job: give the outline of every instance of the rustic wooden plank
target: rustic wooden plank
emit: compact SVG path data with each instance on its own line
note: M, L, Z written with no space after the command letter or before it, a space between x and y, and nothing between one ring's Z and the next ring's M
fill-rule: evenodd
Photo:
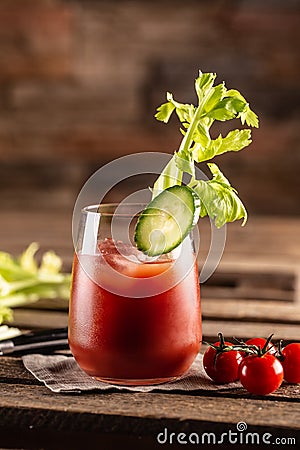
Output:
M38 257L42 251L53 250L63 259L63 264L64 270L70 271L73 257L73 248L71 231L72 213L72 207L59 211L36 210L30 211L19 211L13 210L2 212L0 215L1 224L0 251L7 251L17 257L30 243L34 241L39 243L41 248Z
M0 357L0 383L6 383L27 384L41 384L33 376L25 367L22 362L21 358L9 357ZM1 392L0 397L1 399Z
M295 385L287 384L284 380L283 383L276 391L271 394L269 394L267 398L271 400L272 398L276 401L285 401L287 400L293 402L300 402L300 389L299 385ZM245 390L240 388L235 389L230 389L218 392L216 396L221 397L226 396L224 397L239 398L255 398Z
M246 300L240 297L232 299L227 299L228 293L227 288L220 288L220 295L214 295L217 288L207 288L202 285L201 290L202 311L205 318L214 319L220 317L227 319L235 318L254 320L259 320L278 321L286 323L298 323L300 320L300 305L277 301ZM25 309L42 310L68 311L68 302L64 299L55 298L57 299L42 299L35 303L27 305Z
M14 311L14 318L11 324L12 326L16 326L20 328L32 329L39 328L43 328L47 329L52 328L58 328L67 326L68 322L68 316L67 312L59 311L55 311L45 310L45 311L25 309L21 308L15 308Z
M243 285L231 288L226 286L224 287L214 287L209 286L207 287L204 285L202 289L204 296L208 298L235 299L263 301L269 300L270 301L279 301L287 303L296 301L295 296L295 292L291 290L291 292L274 288L258 288L254 285Z
M273 333L274 333L274 342L280 339L287 341L293 341L297 342L300 341L300 329L299 325L261 322L232 321L212 320L203 320L203 339L210 342L215 341L218 333L221 332L229 339L233 336L242 339L247 339L251 337L266 337Z
M297 272L297 276L295 284L295 300L299 305L300 303L300 269L298 268Z
M239 223L229 224L227 228L228 232L227 237L225 255L230 248L230 252L236 256L251 255L263 255L264 257L273 256L273 263L294 262L299 266L300 243L299 234L299 217L283 217L251 216L246 227L242 228Z
M28 310L42 310L59 311L63 311L67 312L68 310L69 304L69 300L59 298L56 298L52 299L41 299L34 303L28 304L25 309Z
M299 325L291 323L287 324L268 322L234 321L219 320L211 320L203 319L203 334L204 340L213 341L221 330L227 337L234 336L238 338L249 338L255 336L267 336L274 332L274 339L283 339L289 341L300 341L300 336ZM17 327L31 329L40 328L65 327L68 323L68 316L67 312L46 310L42 311L17 308L14 312L14 318L12 325Z
M65 412L71 418L72 414L80 412L82 414L100 415L111 425L114 417L134 418L149 418L154 420L167 419L174 419L182 421L221 423L234 424L242 420L249 425L269 426L274 428L281 427L288 429L300 429L300 403L285 401L276 401L276 416L274 412L274 401L271 397L257 398L222 398L222 399L210 396L154 393L107 393L103 394L95 393L75 395L54 394L44 386L29 386L15 385L13 390L9 384L2 383L1 388L1 408L7 408L38 409L43 410ZM122 433L122 428L117 430Z
M256 301L237 299L232 300L216 298L206 298L203 296L201 300L203 318L213 320L221 317L226 320L235 319L246 320L251 321L291 323L300 323L300 307L298 303L295 305L269 301L265 302L261 301ZM299 332L299 339L300 337L300 330Z
M272 255L267 255L261 252L257 248L254 254L250 254L250 245L247 252L245 247L245 252L235 253L231 253L229 249L226 248L221 261L217 269L222 274L232 273L259 274L263 273L281 276L284 275L294 275L298 277L300 268L299 258L296 262L293 259L285 258L283 253L281 258L277 259Z
M128 418L117 416L104 417L96 414L74 413L67 415L61 412L48 411L37 409L23 409L17 410L9 408L2 408L0 419L3 425L0 429L2 446L5 442L8 448L44 448L56 450L77 449L87 448L91 450L100 448L111 449L129 448L133 450L154 450L158 449L157 435L166 430L168 443L163 447L178 450L183 446L175 443L178 435L183 432L182 438L196 432L199 436L200 444L204 434L203 446L208 447L206 433L216 433L216 444L224 432L237 432L237 424L185 421L187 420L175 420L147 418ZM250 425L247 429L247 433L259 433L261 441L264 433L271 433L267 435L273 439L270 443L275 443L275 437L284 438L291 437L289 443L296 442L300 435L299 430L266 426ZM170 441L171 432L174 438Z
M225 250L222 260L221 265L239 261L243 264L247 263L254 266L260 261L268 267L274 267L287 264L299 266L300 245L299 234L300 219L296 217L275 218L271 217L257 217L251 217L246 227L241 228L239 223L229 224L227 228L227 238ZM0 248L17 254L29 243L35 239L47 248L66 249L71 260L73 249L71 235L71 228L72 208L54 213L46 210L22 211L7 211L0 213L1 225ZM200 259L204 259L210 242L210 224L206 219L200 221L201 247ZM20 224L22 224L22 233L20 233Z
M267 272L262 270L241 270L237 260L235 270L230 272L224 270L224 268L217 269L210 279L202 285L202 291L205 297L224 298L230 298L264 300L279 300L287 302L295 300L296 274L292 272L288 274L284 269L278 273L278 269L273 272L269 269Z
M31 373L26 370L20 357L1 357L0 362L0 383L15 384L26 384L41 385L42 383L35 379ZM284 382L282 386L275 392L268 396L269 399L276 397L276 400L300 402L300 385L290 385ZM198 391L194 394L189 392L188 395L198 395L212 397L221 397L250 398L254 397L241 387L237 389L232 389L216 391ZM206 347L206 346L202 346L202 354Z
M96 421L102 421L96 416L92 421L90 417L87 424L84 415L77 414L86 425L85 430L79 431L70 427L64 427L63 431L57 431L51 424L62 422L64 424L66 421L63 414L33 410L16 411L4 408L3 413L5 416L5 424L0 428L1 438L1 450L16 449L14 450L36 449L59 450L78 450L87 449L91 450L108 449L115 450L113 449L150 450L157 450L156 434L154 432L152 436L142 435L132 429L130 434L121 433L116 434L116 430L112 429L111 432L102 432L99 425L98 430L90 431L91 424ZM172 444L172 450L178 450L178 446ZM38 418L44 419L40 427ZM285 431L285 435L290 435L291 431ZM46 415L48 424L44 422ZM17 414L18 421L14 420Z

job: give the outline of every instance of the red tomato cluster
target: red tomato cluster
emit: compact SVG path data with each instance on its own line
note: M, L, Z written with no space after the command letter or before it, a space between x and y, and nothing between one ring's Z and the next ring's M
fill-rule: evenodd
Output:
M245 342L241 341L235 344L224 340L222 333L218 333L219 341L209 346L204 354L203 361L204 368L209 377L217 383L224 384L239 380L245 389L253 394L260 395L265 395L274 392L281 384L284 378L287 383L300 383L300 343L291 343L282 349L282 340L277 347L271 343L272 334L268 339L260 338L254 338L250 339Z

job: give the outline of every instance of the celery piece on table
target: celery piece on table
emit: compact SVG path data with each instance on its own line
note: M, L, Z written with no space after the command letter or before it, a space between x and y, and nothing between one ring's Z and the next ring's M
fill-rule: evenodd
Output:
M8 322L12 319L12 308L35 302L42 298L58 298L69 299L71 274L61 272L62 263L61 258L51 251L44 253L40 265L38 266L35 255L39 247L37 243L33 242L28 247L17 259L13 258L9 253L4 252L0 252L0 324L5 321Z

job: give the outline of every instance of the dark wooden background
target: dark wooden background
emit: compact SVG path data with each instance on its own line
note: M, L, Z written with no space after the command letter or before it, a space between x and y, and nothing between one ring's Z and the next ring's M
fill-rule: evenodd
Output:
M219 157L218 163L239 191L251 214L296 215L300 213L299 193L300 189L299 175L300 145L299 131L300 69L299 49L300 33L300 3L295 0L254 0L250 2L233 0L200 1L192 0L131 1L27 0L1 0L0 9L0 194L2 210L21 209L72 209L77 194L84 180L104 163L121 155L143 151L173 152L180 140L177 121L172 121L167 127L153 118L156 106L164 101L166 91L170 89L179 100L194 101L193 82L198 70L218 72L220 81L226 80L228 86L240 89L260 116L261 128L253 133L255 143L238 155L234 154Z
M170 90L179 101L194 102L193 82L198 70L217 72L220 80L242 92L260 117L261 128L253 133L254 142L248 150L219 157L217 162L239 192L249 211L250 219L245 229L238 223L229 225L225 252L218 270L201 288L204 340L215 341L218 332L244 339L274 333L276 340L299 341L300 309L300 212L299 191L300 135L299 131L300 101L300 0L30 0L0 0L0 249L17 255L32 241L40 242L41 250L53 249L62 257L65 271L71 269L73 249L71 234L72 209L83 182L103 164L122 155L145 151L174 152L181 138L176 120L166 126L153 119L156 107L165 100L165 91ZM266 397L254 397L242 390L190 395L152 393L64 396L51 393L27 372L19 359L3 358L0 367L0 446L4 448L52 449L83 448L157 448L155 436L166 425L172 431L224 432L241 420L247 423L250 431L269 432L274 436L299 436L299 387L283 385L276 393ZM66 326L68 318L68 303L53 299L15 310L13 325L26 329ZM199 259L200 268L209 246L209 222L205 219L200 223L201 243ZM132 182L112 194L114 201L139 186Z

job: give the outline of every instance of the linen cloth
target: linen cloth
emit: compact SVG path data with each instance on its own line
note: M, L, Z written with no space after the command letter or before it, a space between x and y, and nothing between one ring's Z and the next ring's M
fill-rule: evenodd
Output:
M52 355L30 354L22 357L24 366L32 373L35 378L42 382L52 391L58 393L77 393L89 391L108 391L113 390L124 391L143 392L158 391L162 392L179 391L194 391L209 390L214 391L228 389L232 389L241 387L240 381L223 385L214 383L206 374L203 368L202 360L203 356L199 354L189 370L180 378L176 380L157 385L145 386L120 386L98 381L83 372L73 357L61 355Z

